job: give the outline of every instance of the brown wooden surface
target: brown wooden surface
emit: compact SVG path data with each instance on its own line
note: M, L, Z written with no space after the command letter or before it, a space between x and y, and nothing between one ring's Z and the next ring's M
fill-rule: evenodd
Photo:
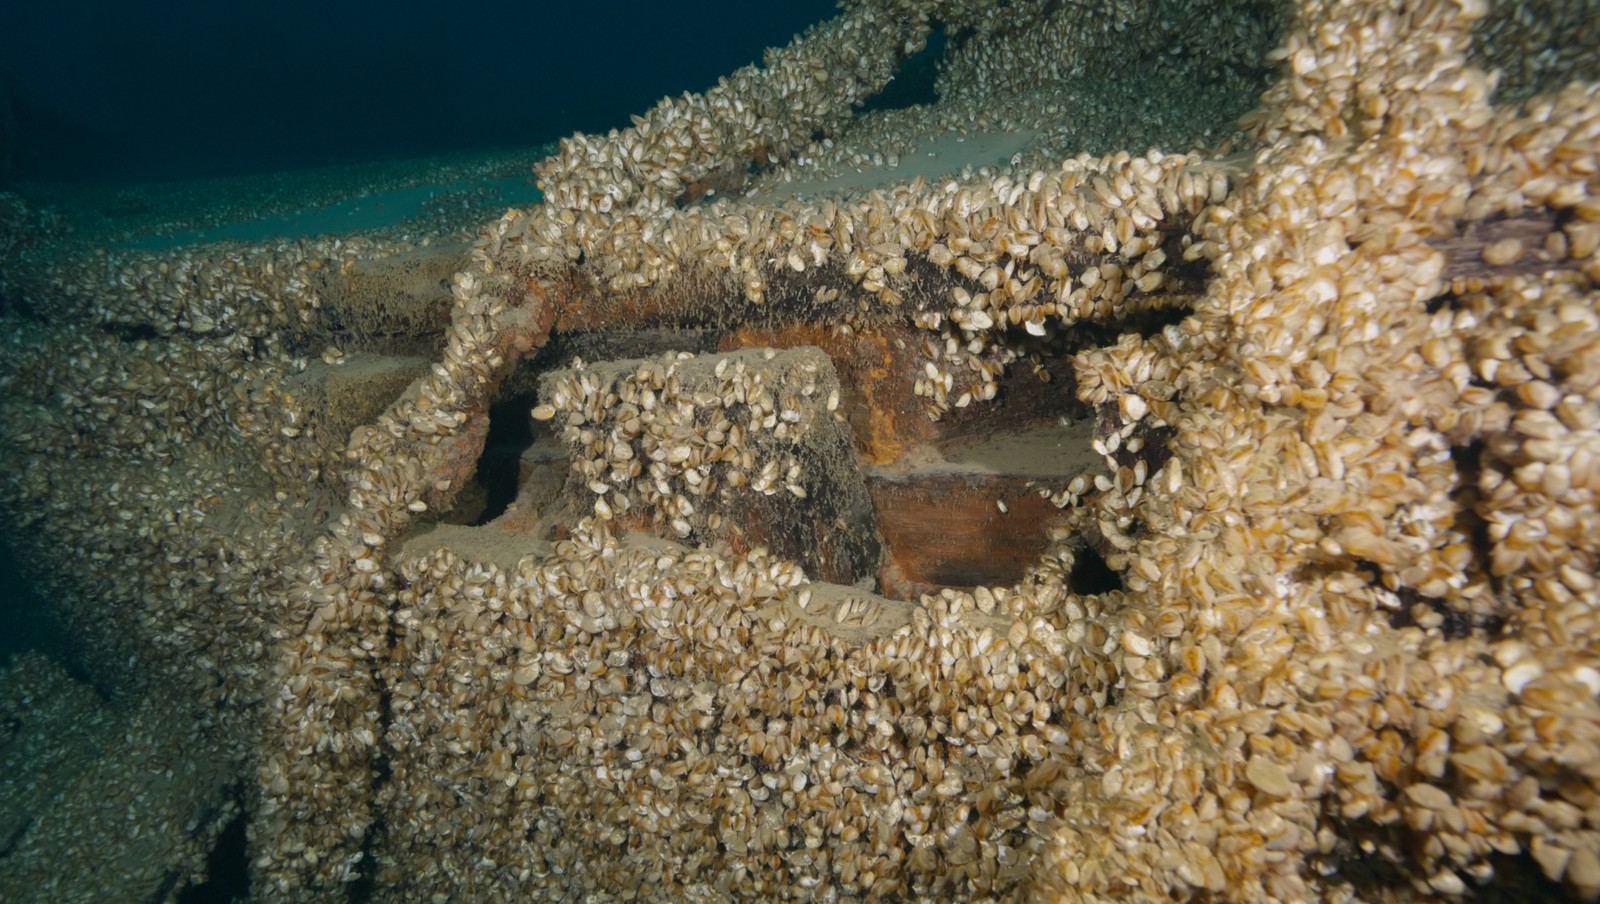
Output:
M927 332L901 324L885 324L871 332L854 330L842 332L830 326L799 324L777 327L742 326L725 333L721 345L723 350L758 347L787 348L815 345L832 359L842 386L841 407L855 439L857 452L864 466L896 462L920 447L944 446L968 437L1014 428L1044 417L1071 414L1087 415L1088 408L1077 401L1069 363L1062 359L1049 369L1050 379L1041 379L1027 363L1018 363L1002 380L998 399L974 402L966 408L950 409L937 422L929 417L926 400L913 394L916 381L923 375L926 360L920 347Z
M956 471L915 470L905 473L872 467L863 474L885 548L885 568L880 574L881 593L902 599L943 586L965 587L1014 583L1042 556L1047 544L1047 524L1065 513L1040 496L1030 478ZM1008 510L1002 512L997 502L1003 502Z
M843 332L830 326L799 324L781 327L739 327L726 333L721 345L723 351L757 347L788 348L814 345L832 359L841 384L841 412L846 416L863 463L885 463L899 458L911 445L932 439L936 429L913 390L915 380L923 365L916 355L913 342L920 342L919 334L904 326L888 325L878 333Z

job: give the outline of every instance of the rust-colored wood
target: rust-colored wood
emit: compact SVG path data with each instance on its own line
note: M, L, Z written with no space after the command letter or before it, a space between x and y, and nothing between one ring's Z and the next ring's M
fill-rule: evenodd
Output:
M558 333L571 331L646 326L665 326L704 319L709 292L696 291L681 280L668 288L651 288L630 292L611 292L579 274L574 273L562 278L543 281L527 280L530 292L547 300L556 312L553 331Z
M815 345L832 359L842 384L841 409L851 427L860 460L867 465L885 465L899 460L918 448L948 445L964 438L1009 429L1054 416L1087 416L1088 408L1076 399L1071 364L1062 356L1052 361L1042 379L1029 364L1017 364L1001 380L1000 397L945 412L936 422L928 416L927 402L913 393L916 381L923 376L926 359L921 347L927 333L902 324L887 323L869 332L806 324L775 326L742 326L725 333L720 347L725 351L756 347L788 348Z
M723 351L760 347L787 348L815 346L832 359L841 384L841 411L850 425L860 458L866 463L886 463L898 459L910 446L931 441L936 429L913 391L916 373L923 365L915 359L913 343L921 338L908 327L887 324L881 331L866 333L810 324L796 324L774 327L741 326L726 333L721 345Z
M943 586L965 587L1014 583L1045 553L1049 523L1065 513L1040 496L1034 480L1025 477L978 473L973 471L918 469L903 471L872 467L863 474L885 548L885 564L880 573L880 586L886 595L905 598Z

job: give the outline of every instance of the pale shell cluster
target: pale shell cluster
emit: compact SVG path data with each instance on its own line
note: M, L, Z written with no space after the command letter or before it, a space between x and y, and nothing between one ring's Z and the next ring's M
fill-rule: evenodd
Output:
M513 573L463 560L448 550L404 558L391 742L397 779L382 795L385 822L397 829L380 855L394 895L414 898L466 888L490 898L537 886L552 894L620 895L646 882L661 899L802 895L824 888L845 896L997 894L1016 890L1027 874L1029 838L1046 834L1074 741L1073 720L1102 706L1120 640L1098 624L1105 602L1029 586L1031 612L1012 611L1012 591L947 594L914 606L808 582L792 565L758 551L736 559L663 541L618 540L602 519L588 518L547 560L524 559ZM461 845L464 798L484 829ZM664 869L687 856L704 869ZM435 865L427 874L408 868L421 857Z
M80 249L16 278L38 318L6 334L0 373L6 495L62 611L85 620L104 669L134 657L147 690L206 703L196 716L249 757L253 892L259 900L339 900L360 875L376 900L625 899L1453 900L1535 878L1553 893L1600 897L1600 594L1600 95L1587 50L1528 47L1541 10L1570 15L1584 4L1303 0L1285 11L1275 79L1242 127L1250 153L1197 134L1181 149L1079 155L1051 131L1011 162L897 180L917 116L851 114L940 23L971 35L948 55L932 128L1044 125L1074 97L1022 90L1029 70L1063 80L1150 38L1132 4L860 2L707 93L667 101L612 136L574 136L537 169L548 203L489 224L457 279L442 349L394 404L344 437L310 405L312 381L363 352L300 348L319 320L319 280L389 251L383 243L181 252L93 263ZM552 366L533 414L568 440L575 517L550 547L511 562L412 532L449 505L482 447L495 392L566 317L651 319L705 325L825 318L833 329L915 328L924 370L914 388L933 417L996 400L1005 369L1070 355L1077 398L1098 408L1105 472L1045 491L1072 510L1048 552L1019 583L894 600L830 582L766 548L700 542L749 495L802 507L821 478L798 451L837 420L840 387L819 352L742 352ZM885 167L882 188L822 197L768 195L798 167ZM1190 11L1216 28L1219 53L1241 55L1271 29ZM1098 554L1121 587L1100 594L1072 591L1073 571ZM1494 64L1514 70L1517 106L1496 103Z
M571 473L592 498L593 515L607 521L638 507L653 527L666 536L687 539L722 527L721 509L735 502L740 491L771 496L780 492L804 499L808 480L794 453L805 441L829 399L836 410L839 393L829 360L821 354L787 353L781 367L794 369L788 380L780 368L762 366L778 356L769 350L723 356L710 365L685 352L660 360L575 367L546 377L543 395L550 403L534 411L534 418L560 417L563 439L571 451Z

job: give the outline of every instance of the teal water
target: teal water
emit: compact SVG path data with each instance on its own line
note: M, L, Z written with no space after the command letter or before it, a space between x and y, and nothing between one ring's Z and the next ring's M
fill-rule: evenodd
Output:
M127 243L128 247L156 250L222 241L255 242L357 232L399 225L426 216L430 205L455 204L469 208L522 207L537 203L543 198L528 176L456 181L365 193L321 205L210 227L147 236Z

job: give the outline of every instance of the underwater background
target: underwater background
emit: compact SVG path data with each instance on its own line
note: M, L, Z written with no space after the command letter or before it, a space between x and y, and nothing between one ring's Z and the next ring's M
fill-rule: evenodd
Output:
M830 15L835 4L821 0L758 5L726 2L475 3L468 11L439 3L324 3L222 4L195 2L129 3L92 0L73 4L14 2L0 6L0 182L34 179L108 181L192 178L543 142L571 133L626 127L628 115L647 109L663 95L703 91L721 75L758 59L764 47L785 45L796 32Z
M511 203L537 198L526 164L543 155L536 147L577 131L600 132L622 127L665 95L698 92L835 11L832 0L804 0L759 6L730 2L472 3L469 15L449 4L388 2L235 4L90 0L80 3L0 3L0 188L29 197L96 196L109 219L147 202L147 184L280 173L269 182L281 196L295 193L295 170L461 153L507 152L519 161L512 175L495 180L493 200ZM5 548L0 551L0 661L45 643L45 633L34 616L39 602ZM321 220L279 219L248 227L239 237L321 231ZM341 208L340 231L369 226ZM163 241L173 246L200 237L182 232ZM338 177L360 180L359 170L341 172ZM205 239L232 237L213 230Z
M78 6L0 8L0 902L823 901L1600 901L1600 0L843 0L786 5Z

